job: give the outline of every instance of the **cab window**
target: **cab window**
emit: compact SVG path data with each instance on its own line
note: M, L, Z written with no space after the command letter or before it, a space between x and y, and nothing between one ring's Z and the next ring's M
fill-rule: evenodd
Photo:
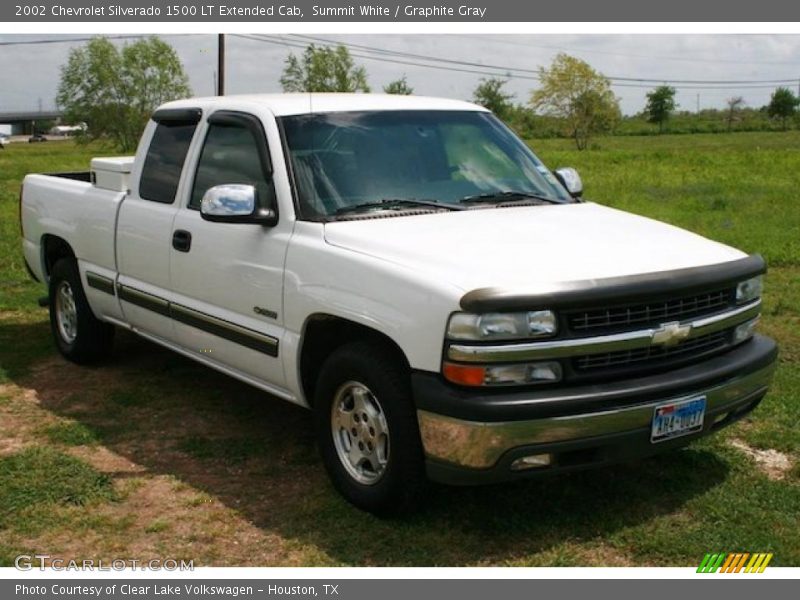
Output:
M171 205L174 201L185 159L196 128L196 123L180 122L176 123L164 122L157 125L145 159L139 184L139 196L143 199Z
M252 129L238 125L211 123L209 127L198 163L190 199L188 206L193 209L199 209L203 196L207 190L217 185L230 184L248 184L255 186L258 201L261 206L271 206L274 202L274 189L266 167L262 160L258 147L258 142Z

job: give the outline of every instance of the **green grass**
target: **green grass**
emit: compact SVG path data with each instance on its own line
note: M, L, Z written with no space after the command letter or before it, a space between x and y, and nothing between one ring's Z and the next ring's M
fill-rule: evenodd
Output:
M756 411L744 421L686 449L642 462L535 482L480 488L432 488L425 510L402 520L380 520L349 507L331 488L316 457L309 414L131 336L120 335L113 359L100 369L68 366L57 358L48 333L47 313L35 305L41 289L28 281L19 253L17 198L20 179L26 172L85 169L90 157L107 151L64 144L12 145L0 154L0 383L9 384L0 403L0 440L17 438L31 449L0 455L0 508L6 529L0 531L0 564L7 564L17 550L58 550L83 556L99 543L114 557L132 548L168 549L202 564L233 565L696 565L707 551L775 552L773 564L800 566L800 435L800 204L795 196L800 165L800 132L599 138L588 152L575 152L569 140L532 140L530 145L549 166L574 166L581 172L589 200L665 221L765 257L769 264L761 330L778 340L782 354L773 389ZM727 443L734 437L755 448L782 451L795 463L782 480L770 479L751 458ZM90 459L98 454L119 456L139 466L133 480L115 462L106 475L66 452ZM8 415L31 427L12 431L4 419ZM35 392L36 403L14 391L14 386ZM117 499L108 480L127 490ZM74 530L94 537L84 543Z
M575 166L584 180L587 199L668 222L749 252L760 252L771 266L800 266L800 206L797 201L797 168L800 163L800 132L751 133L600 138L592 142L593 151L576 152L567 140L544 140L531 142L535 151L550 167ZM794 309L799 309L795 288Z
M79 446L86 445L90 446L97 443L97 439L95 434L91 428L80 422L68 422L61 422L45 427L42 432L47 439L54 444L59 444L67 446Z
M83 461L48 447L34 447L0 458L0 530L11 527L19 526L18 520L21 514L35 512L46 515L53 505L82 506L97 500L109 500L115 497L109 478L94 469Z

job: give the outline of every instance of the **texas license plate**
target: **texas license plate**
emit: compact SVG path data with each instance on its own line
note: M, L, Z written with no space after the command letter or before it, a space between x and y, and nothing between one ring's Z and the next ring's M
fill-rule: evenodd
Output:
M680 401L661 404L655 407L651 429L651 444L690 434L702 430L706 405L705 395Z

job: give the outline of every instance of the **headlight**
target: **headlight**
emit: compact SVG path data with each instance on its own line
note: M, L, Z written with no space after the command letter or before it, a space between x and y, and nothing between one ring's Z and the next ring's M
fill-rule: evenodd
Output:
M762 293L762 276L760 275L738 283L736 290L736 300L737 304L743 304L759 298Z
M557 331L557 321L555 313L549 310L514 313L487 313L482 315L467 313L456 313L452 315L448 324L447 335L449 339L462 340L508 340L547 337L554 335Z

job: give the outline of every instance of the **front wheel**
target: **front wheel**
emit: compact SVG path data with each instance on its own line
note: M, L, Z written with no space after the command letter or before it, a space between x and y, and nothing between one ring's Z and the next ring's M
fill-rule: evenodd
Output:
M317 435L324 464L335 487L346 499L359 508L380 515L409 511L417 505L426 484L423 454L415 411L411 397L408 374L394 352L380 344L365 342L356 342L336 350L324 363L319 376L314 405Z
M61 259L53 266L49 283L49 303L51 330L59 352L70 361L81 364L88 364L96 362L109 354L113 343L114 329L112 325L102 322L95 317L88 303L82 285L77 263L74 259Z

